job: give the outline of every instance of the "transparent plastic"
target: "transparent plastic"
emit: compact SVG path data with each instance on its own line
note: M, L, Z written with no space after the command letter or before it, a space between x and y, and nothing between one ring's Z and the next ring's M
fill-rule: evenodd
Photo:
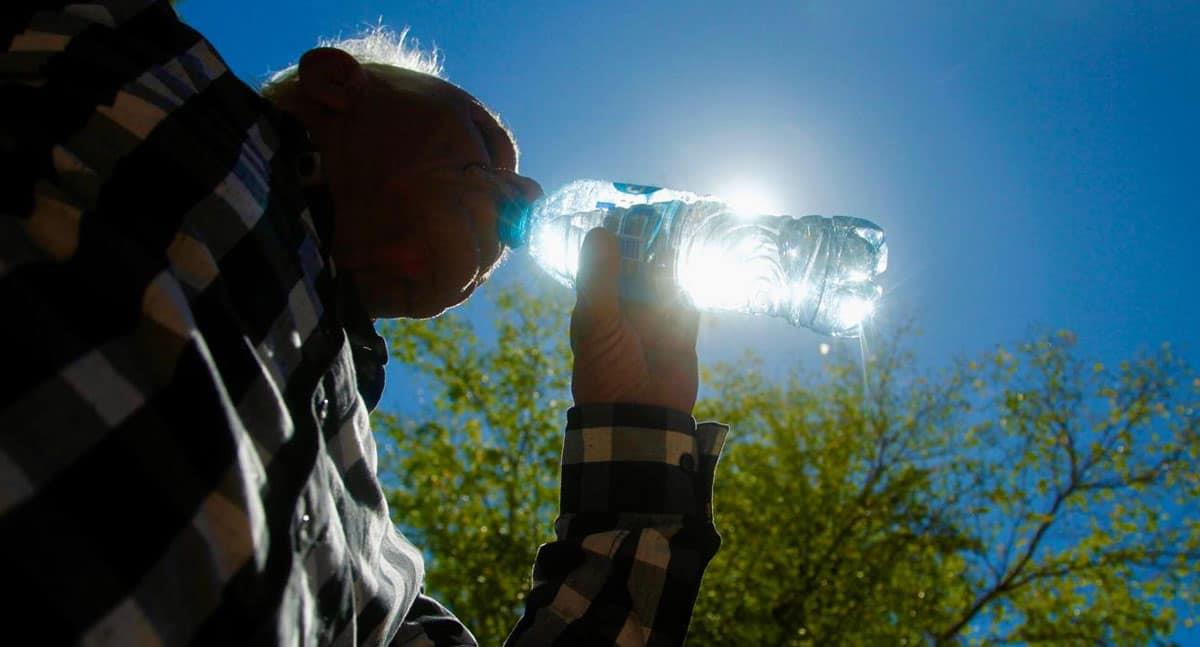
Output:
M655 187L580 179L534 203L521 227L536 263L565 285L573 288L584 236L593 228L604 227L618 236L622 260L621 292L627 298L653 301L679 289L700 310L772 315L829 336L854 337L860 333L862 322L872 314L881 292L877 279L887 268L887 248L883 230L867 220L847 217L743 215L714 197Z

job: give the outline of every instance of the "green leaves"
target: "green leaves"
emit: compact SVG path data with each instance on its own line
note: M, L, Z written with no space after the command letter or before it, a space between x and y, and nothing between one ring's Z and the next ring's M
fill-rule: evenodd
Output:
M972 535L984 550L968 555L966 576L974 580L975 602L963 608L960 620L936 636L941 643L970 626L998 641L1116 644L1142 644L1171 632L1170 601L1198 589L1198 578L1173 571L1170 565L1181 559L1196 563L1196 529L1178 521L1162 507L1167 500L1195 515L1198 506L1172 474L1197 475L1196 463L1187 458L1197 445L1198 420L1186 413L1195 397L1175 385L1191 382L1191 370L1164 348L1159 354L1121 362L1116 370L1076 358L1060 333L1056 339L1043 338L1022 347L1021 353L997 364L965 363L959 369L962 382L986 383L990 396L977 395L970 406L977 415L1001 418L999 427L971 430L979 444L963 458L975 462L973 486L962 499L977 516ZM998 604L1007 609L1003 621L994 616Z
M557 473L562 428L569 403L569 350L566 345L566 302L534 298L517 289L500 293L495 304L497 323L494 343L486 343L468 321L453 312L431 321L391 321L383 327L394 359L416 368L425 379L422 388L434 394L420 420L402 420L378 412L373 423L385 449L381 470L389 483L388 499L395 521L427 553L427 589L457 613L485 644L500 644L517 619L537 546L551 538L557 493Z
M1175 600L1195 608L1200 596L1200 469L1200 379L1169 350L1106 365L1077 357L1075 334L1061 331L955 365L940 375L918 375L898 336L877 346L866 368L871 387L865 390L858 355L827 358L820 372L767 381L756 358L701 369L705 386L695 416L732 424L730 440L718 471L714 507L723 546L707 572L694 613L692 645L969 644L1142 644L1168 636L1177 623L1195 622L1194 612L1174 617ZM460 614L484 644L500 644L517 617L537 545L552 538L563 415L570 402L566 295L544 296L509 288L495 295L496 328L479 331L454 312L433 321L397 322L385 327L395 359L417 369L430 396L422 415L407 421L376 413L393 515L429 556L428 590Z
M722 550L707 571L691 633L695 644L919 644L942 620L943 597L958 598L961 587L955 576L962 564L955 553L968 539L945 518L928 495L931 471L948 439L938 424L954 407L932 387L907 380L902 387L896 368L907 360L892 348L884 348L867 369L874 377L870 396L864 398L859 367L841 360L820 376L793 375L786 385L763 384L753 362L711 369L707 383L715 395L701 404L702 413L732 421L736 441L722 460L715 493L717 524L723 536Z

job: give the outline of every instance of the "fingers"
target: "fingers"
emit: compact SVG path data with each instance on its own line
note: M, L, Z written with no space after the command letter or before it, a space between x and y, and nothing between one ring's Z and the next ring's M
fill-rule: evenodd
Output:
M686 299L661 303L639 304L626 302L622 304L624 314L639 333L647 348L669 353L694 353L698 336L700 314Z
M619 313L619 287L620 259L617 238L612 233L599 227L590 231L586 236L582 246L577 277L577 306L594 314L609 313L615 316Z
M629 390L645 382L646 364L635 339L623 321L618 297L619 255L615 236L604 229L593 229L585 238L581 251L576 283L577 300L571 319L570 340L574 358L572 377L572 392L577 404L628 401Z
M683 304L678 309L678 315L677 319L678 323L676 339L681 347L695 349L697 344L700 319L700 313L696 308L689 304Z
M604 229L594 229L584 238L576 284L577 300L571 323L571 343L574 356L572 391L577 404L600 402L634 402L690 411L695 401L698 379L695 347L698 330L699 315L690 303L672 298L652 303L637 303L619 298L621 260L616 236Z

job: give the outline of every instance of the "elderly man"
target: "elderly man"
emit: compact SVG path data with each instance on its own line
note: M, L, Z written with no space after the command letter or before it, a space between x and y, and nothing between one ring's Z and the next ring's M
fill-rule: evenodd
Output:
M373 318L433 316L467 299L505 254L497 222L539 195L538 184L517 174L516 144L492 113L385 34L307 53L262 96L230 74L210 44L180 21L166 2L115 0L86 4L17 1L7 4L0 28L0 151L4 161L0 213L0 354L7 362L0 412L0 571L4 573L6 631L39 644L316 644L473 645L476 641L449 611L422 593L422 554L393 528L379 482L368 414L381 395L386 348L372 327ZM724 427L696 424L689 414L696 398L696 313L682 306L632 307L617 300L618 257L613 237L599 230L588 237L572 328L575 406L567 413L557 540L539 549L524 613L507 641L513 645L682 644L704 567L718 547L709 497Z

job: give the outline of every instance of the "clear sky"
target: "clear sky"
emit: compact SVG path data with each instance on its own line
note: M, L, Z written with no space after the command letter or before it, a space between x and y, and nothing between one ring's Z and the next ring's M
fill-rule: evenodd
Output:
M448 76L503 115L521 142L523 171L551 189L575 178L592 177L718 193L753 192L775 213L851 215L872 219L888 231L891 262L880 319L913 317L925 334L915 342L920 363L931 368L1044 329L1073 328L1082 352L1108 362L1168 340L1195 365L1200 363L1200 309L1195 250L1200 230L1200 2L1127 2L1111 0L1001 2L776 2L758 1L513 2L434 0L184 0L180 13L212 40L236 73L251 83L294 60L321 36L350 35L380 19L444 50ZM731 319L702 329L701 360L732 357L748 346L771 356L774 368L814 361L820 337L778 322ZM398 406L408 400L403 379L392 381L385 402ZM515 261L497 279L517 281L530 265Z
M185 0L180 12L213 41L235 71L250 82L293 61L320 36L348 35L381 18L444 50L448 76L502 114L520 139L523 170L550 189L578 176L649 183L707 192L757 191L776 212L856 215L876 221L888 230L891 259L882 318L913 315L924 333L916 348L929 365L1019 339L1038 327L1075 329L1083 352L1108 360L1169 340L1196 364L1200 302L1194 253L1200 222L1200 3L1090 1L997 3L707 2L548 2L325 0ZM703 332L702 353L709 359L746 345L797 361L810 360L821 338L780 324L737 320Z

